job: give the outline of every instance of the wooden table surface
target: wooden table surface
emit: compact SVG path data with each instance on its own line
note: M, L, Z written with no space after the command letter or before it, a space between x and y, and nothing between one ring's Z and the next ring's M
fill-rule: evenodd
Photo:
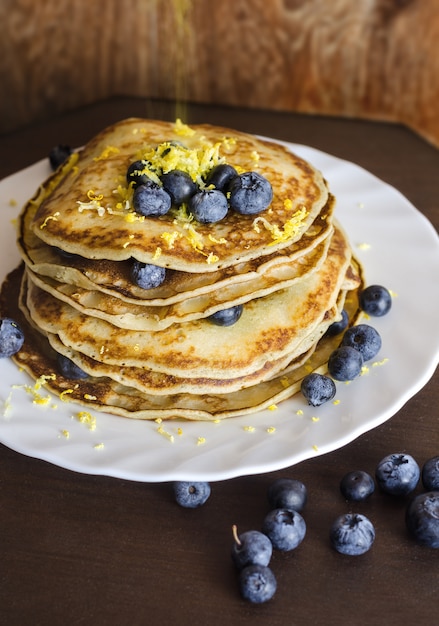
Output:
M432 625L437 623L439 580L439 551L420 547L408 538L404 523L405 500L389 498L378 492L362 505L347 505L339 491L339 480L346 471L360 468L373 473L377 462L389 452L410 452L420 464L439 453L439 380L437 372L426 386L387 422L336 451L276 472L213 483L209 503L197 510L185 510L175 504L169 483L150 484L76 473L22 455L0 445L0 623L10 625L187 625L326 625ZM361 165L401 191L439 230L439 151L403 127L388 124L193 105L187 107L188 122L209 122L312 146ZM235 522L241 530L259 527L268 509L266 495L267 486L278 476L294 477L306 483L310 497L304 513L308 530L304 542L292 553L276 553L271 564L279 583L275 599L263 605L250 605L239 597L236 574L230 560L231 526ZM54 144L80 145L106 125L131 114L174 120L176 108L169 103L120 98L83 108L53 120L0 137L0 178L45 157ZM330 524L340 514L351 509L367 514L375 524L377 536L372 550L360 557L343 557L330 548L328 537ZM427 292L420 307L429 305Z

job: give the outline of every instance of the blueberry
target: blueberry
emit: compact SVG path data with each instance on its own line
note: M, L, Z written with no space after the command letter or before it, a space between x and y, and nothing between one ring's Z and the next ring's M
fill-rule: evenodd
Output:
M375 475L379 487L386 493L397 496L403 496L413 491L417 486L420 476L420 469L416 461L411 455L402 453L395 453L386 456L379 462L376 468Z
M351 501L363 501L373 493L375 489L375 484L371 475L364 471L358 470L347 473L342 479L340 483L340 490L345 499Z
M279 478L270 485L267 494L269 503L272 509L287 509L299 512L304 508L307 500L307 490L305 485L299 480L286 478Z
M342 515L335 520L330 531L330 539L332 547L339 553L352 556L360 555L368 551L371 547L375 538L375 530L373 525L367 517L361 514L348 513Z
M341 345L353 347L362 354L364 362L373 358L378 354L382 344L380 335L376 329L366 324L359 324L348 329L344 334Z
M271 203L273 196L272 188L270 183L266 178L255 172L246 172L233 179L230 185L230 196L229 200L231 208L237 212L244 215L250 215L257 214L266 209Z
M349 346L341 346L333 352L331 354L328 361L328 371L331 377L340 381L349 381L355 379L360 374L363 364L363 358L360 352Z
M335 336L341 333L346 329L348 325L349 319L347 312L344 308L341 314L341 319L331 324L326 331L325 336Z
M277 587L277 582L272 570L268 567L260 565L249 565L240 572L239 581L240 591L243 598L249 602L258 604L263 603L271 599L275 594Z
M51 168L54 171L62 164L65 162L72 153L72 150L70 146L66 145L58 144L60 145L55 146L50 150L49 155L49 160Z
M149 179L144 183L136 187L133 196L133 207L136 212L144 216L150 216L155 217L165 215L171 207L171 197L165 190L156 183Z
M232 526L235 540L233 544L231 553L232 559L236 567L240 570L250 565L258 565L267 566L271 559L273 548L270 540L264 533L254 530L246 531L238 536L236 526Z
M359 296L359 300L360 308L369 315L379 317L387 314L391 307L392 303L392 299L389 291L385 287L378 285L371 285L362 291Z
M305 376L301 384L301 391L310 406L318 406L330 400L335 396L336 388L334 381L327 376L317 373L312 373Z
M218 222L226 216L228 211L228 202L226 197L222 191L215 189L204 189L195 193L188 201L188 206L190 211L198 222L206 224Z
M150 164L148 160L138 160L130 164L127 171L126 177L128 183L134 182L134 188L142 184L148 183L151 179L146 172L149 168Z
M429 491L439 490L439 455L428 460L423 466L421 475L424 488Z
M411 502L406 509L406 525L412 537L420 544L427 547L435 548L439 548L439 491L431 491L417 495Z
M187 508L196 508L202 506L209 498L211 491L210 484L206 482L195 482L179 481L173 483L174 495L177 503L181 506Z
M2 318L0 321L0 358L9 357L17 353L21 348L24 342L24 333L20 327L13 319L7 318Z
M224 192L228 190L230 184L234 178L238 176L236 169L232 166L228 164L219 164L212 169L209 173L207 177L205 182L206 186L213 185L217 189Z
M57 353L57 358L58 368L62 376L68 379L75 380L80 380L88 378L88 374L82 370L82 369L66 356Z
M267 515L263 522L262 531L268 536L272 543L274 548L281 551L289 551L294 549L301 543L305 536L306 532L306 524L301 514L293 510L282 508L271 510Z
M170 196L173 204L178 205L188 201L192 195L196 192L198 188L196 184L192 179L189 174L181 170L176 169L162 175L161 180L164 188Z
M164 282L166 275L166 269L152 264L144 263L138 261L134 261L131 270L131 277L134 283L143 289L151 289L159 286Z
M218 311L207 318L211 322L219 326L230 326L234 324L238 321L242 314L243 309L243 305L237 305L232 307Z

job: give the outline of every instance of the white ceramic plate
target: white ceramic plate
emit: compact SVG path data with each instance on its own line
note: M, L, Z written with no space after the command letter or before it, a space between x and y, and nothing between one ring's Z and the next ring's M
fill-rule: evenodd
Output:
M439 336L437 332L437 312L439 308L439 239L432 225L397 191L358 166L305 146L286 144L290 148L320 168L337 198L336 215L349 235L353 247L365 267L367 282L385 285L394 293L393 307L388 315L372 321L384 340L378 362L370 366L369 372L351 383L337 385L337 404L329 403L317 408L310 408L299 394L273 411L267 410L252 416L228 420L218 423L163 423L143 422L97 413L95 430L78 420L79 406L62 402L53 396L47 406L36 405L24 385L34 385L8 358L0 361L0 441L14 450L78 472L107 475L139 481L200 480L212 481L276 470L341 447L394 415L433 375L439 358ZM12 222L22 205L49 173L48 161L44 160L0 182L0 280L19 263L19 256L15 246L15 230Z

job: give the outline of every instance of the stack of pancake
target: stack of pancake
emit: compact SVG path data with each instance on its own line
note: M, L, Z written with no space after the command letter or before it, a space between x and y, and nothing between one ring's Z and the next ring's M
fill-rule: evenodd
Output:
M337 340L324 334L345 308L354 321L358 308L356 294L361 285L361 273L344 232L334 218L335 201L319 171L281 145L232 130L208 125L192 126L132 118L108 127L61 166L42 186L21 212L18 243L24 263L6 280L2 290L2 310L23 325L26 337L23 348L14 356L15 361L35 378L43 377L53 392L94 409L138 419L176 418L211 420L251 413L273 405L297 392L304 376L311 371L323 371ZM256 215L244 215L230 210L224 219L212 224L197 223L184 203L158 218L139 215L133 208L133 187L125 176L130 165L138 159L151 164L152 178L175 168L185 171L202 187L211 169L222 162L234 166L238 173L256 171L270 181L274 193L270 207ZM166 268L165 281L158 287L143 289L132 280L131 267L136 260ZM232 326L217 326L210 318L215 312L242 304L242 315ZM61 374L57 364L60 354L79 366L88 376L72 380Z

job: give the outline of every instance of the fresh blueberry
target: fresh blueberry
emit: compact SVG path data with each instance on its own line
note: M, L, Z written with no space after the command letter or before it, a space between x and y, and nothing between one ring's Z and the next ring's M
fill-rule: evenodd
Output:
M380 285L371 285L364 289L359 296L359 300L360 308L366 313L372 316L380 317L388 313L392 305L392 299L389 291L384 287Z
M375 484L371 475L366 472L361 470L358 470L347 473L342 479L340 483L340 490L345 499L351 501L363 501L369 497L375 490Z
M409 531L412 536L419 544L433 548L439 548L439 491L431 491L417 495L411 502L406 509L406 524Z
M205 182L206 186L213 186L217 189L224 192L228 190L230 184L234 178L238 176L236 169L232 166L228 164L219 164L212 169L207 177Z
M205 224L218 222L226 216L228 211L228 202L226 197L222 191L215 189L204 189L195 193L188 201L188 206L190 211L198 222Z
M335 520L330 531L330 539L332 547L339 553L352 556L360 555L368 551L371 547L375 539L375 530L373 525L367 517L361 514L346 513L342 515Z
M366 324L359 324L348 329L345 333L342 340L342 345L349 346L359 351L362 355L364 361L368 361L376 356L381 348L382 343L380 335L376 329Z
M270 506L273 509L287 509L301 512L305 505L307 500L307 490L305 485L299 480L286 478L279 478L272 483L269 487L267 495Z
M301 543L305 536L306 532L306 524L301 514L296 511L283 508L271 510L266 516L263 522L262 531L268 536L272 543L274 548L281 551L289 551L294 549Z
M206 482L195 482L179 481L173 483L173 488L176 501L180 506L187 508L197 508L203 505L209 498L211 491L210 484Z
M198 188L196 184L192 179L188 173L177 169L161 175L161 180L164 188L170 196L173 204L178 205L188 201L192 195L196 192Z
M258 565L267 566L271 559L273 547L269 538L261 532L254 530L246 531L238 536L236 526L233 526L234 541L231 553L234 564L240 570L250 565Z
M348 325L349 319L347 311L343 308L341 315L341 319L331 324L326 331L325 336L335 336L340 334L346 329Z
M420 476L420 469L416 461L411 455L403 453L393 453L383 458L378 464L376 468L375 475L379 487L386 493L397 496L403 496L413 491L417 486Z
M57 358L58 368L62 376L68 379L75 380L82 380L88 378L88 374L66 356L57 353Z
M421 477L424 488L429 491L439 490L439 455L426 461L422 469Z
M135 211L141 215L155 217L165 215L171 207L171 197L165 190L165 189L150 179L144 183L136 187L133 196L133 206Z
M126 177L128 183L134 183L134 188L142 184L148 183L151 179L146 172L149 168L150 164L148 160L138 160L130 164L127 171Z
M65 162L72 153L72 150L70 146L62 144L55 146L50 150L49 155L49 160L51 168L54 171L62 164Z
M151 289L159 286L164 282L166 275L166 269L152 264L144 263L138 261L134 261L131 267L131 277L134 283L143 289Z
M301 384L301 391L310 406L318 406L330 400L335 396L336 388L334 381L327 376L317 373L312 373L305 376Z
M260 565L250 565L240 571L239 581L240 591L243 598L252 603L258 604L266 602L274 596L277 588L277 581L272 571L269 567Z
M242 314L243 309L243 305L237 305L232 307L218 311L207 318L210 322L216 325L221 326L230 326L234 324L238 321Z
M244 215L250 215L257 214L268 208L272 201L273 195L272 187L270 183L267 179L256 172L245 172L232 180L229 188L230 192L230 196L229 200L231 208L237 212Z
M331 354L328 361L328 371L331 377L340 381L349 381L355 379L361 372L363 364L363 358L360 352L349 346L341 346L333 352Z
M24 333L20 327L13 319L7 318L2 318L0 321L0 358L10 357L18 352L21 348L24 342Z

